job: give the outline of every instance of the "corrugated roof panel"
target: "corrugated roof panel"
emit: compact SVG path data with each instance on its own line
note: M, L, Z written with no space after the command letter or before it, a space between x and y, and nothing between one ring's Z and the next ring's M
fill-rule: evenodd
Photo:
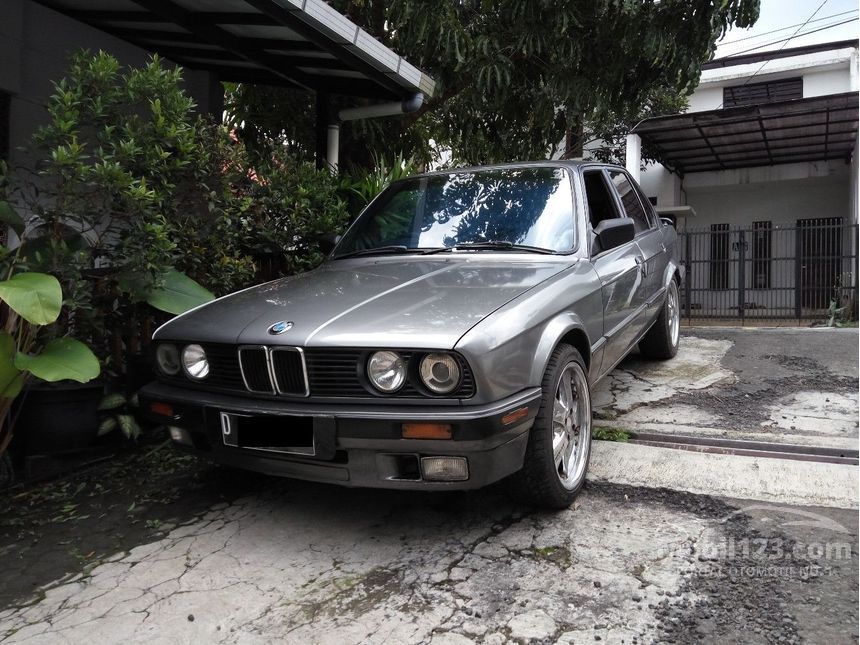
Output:
M633 129L666 166L681 173L838 158L846 158L854 150L858 127L858 92L839 94L773 103L645 119Z

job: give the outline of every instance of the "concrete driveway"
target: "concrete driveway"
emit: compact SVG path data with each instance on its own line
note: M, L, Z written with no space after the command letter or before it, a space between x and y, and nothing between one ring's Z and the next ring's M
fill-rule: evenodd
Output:
M595 449L596 475L572 509L559 513L537 512L511 504L499 486L469 494L430 495L349 489L225 472L207 465L186 495L206 493L225 480L232 494L221 504L206 503L203 512L173 509L147 533L126 536L118 549L91 552L64 576L40 585L36 593L13 598L0 613L0 643L152 642L157 643L501 643L506 642L615 643L690 642L801 643L856 643L858 563L857 511L768 503L655 488L655 477L635 486L622 484L631 460L631 450L651 449L668 461L682 460L691 452L603 443ZM673 424L712 431L856 440L856 425L842 433L768 425L775 403L809 391L812 377L791 360L764 356L794 356L807 339L780 340L760 332L697 331L683 339L688 354L679 358L676 370L629 360L595 396L601 399L601 423ZM99 530L130 531L119 519L90 518L58 525L51 534L19 530L0 549L8 563L20 562L22 575L54 549L88 550ZM823 347L847 341L849 347L807 357L806 369L820 370L828 392L847 397L856 390L856 333L821 337ZM730 413L737 405L717 409L704 403L709 396L726 402L748 398L752 401L736 421ZM698 455L717 473L725 467L720 455ZM652 410L685 416L675 421L643 418ZM102 492L96 505L110 518L111 492ZM168 488L176 482L158 474L146 486ZM843 357L852 347L855 371ZM650 470L641 454L637 468ZM117 501L124 513L128 499Z
M685 332L678 357L664 363L656 363L631 356L597 387L595 402L598 416L611 424L634 430L837 447L856 450L858 443L858 329L775 329L699 328Z

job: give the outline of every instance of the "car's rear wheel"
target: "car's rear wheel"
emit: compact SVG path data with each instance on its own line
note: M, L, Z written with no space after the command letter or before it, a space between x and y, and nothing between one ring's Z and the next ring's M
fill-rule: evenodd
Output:
M537 506L558 509L569 507L584 484L591 448L592 413L590 391L585 363L579 352L570 345L562 344L557 347L549 361L543 380L541 405L529 436L523 468L512 477L513 493L521 499Z
M671 280L667 290L666 299L662 309L656 321L639 343L639 348L642 355L648 358L666 360L674 357L678 351L680 335L680 305L678 287L676 280Z

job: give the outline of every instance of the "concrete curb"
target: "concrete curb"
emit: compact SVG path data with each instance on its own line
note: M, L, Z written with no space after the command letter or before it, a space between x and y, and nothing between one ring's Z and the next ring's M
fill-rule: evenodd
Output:
M592 480L652 488L663 488L700 494L809 506L818 506L851 509L858 509L858 470L857 466L744 456L709 454L632 444L601 441L594 441L588 478Z

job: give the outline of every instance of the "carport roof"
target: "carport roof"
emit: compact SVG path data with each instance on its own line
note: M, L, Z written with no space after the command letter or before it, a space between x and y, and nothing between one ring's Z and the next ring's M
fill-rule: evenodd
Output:
M405 99L419 92L432 97L435 81L321 0L128 0L35 0L44 5L189 68L215 72L221 80L278 85L335 94L394 100Z
M674 171L685 173L833 159L850 159L857 138L858 122L858 91L839 94L645 119L632 129L662 164Z

